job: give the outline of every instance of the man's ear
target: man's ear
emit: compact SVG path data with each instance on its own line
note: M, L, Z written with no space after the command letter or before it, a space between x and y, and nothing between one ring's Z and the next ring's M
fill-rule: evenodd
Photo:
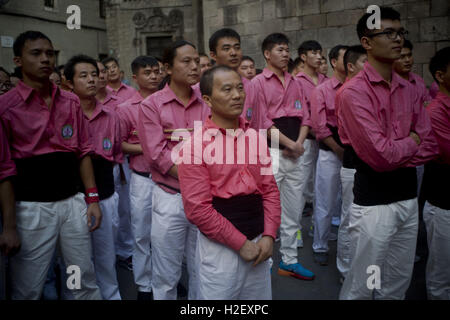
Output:
M435 77L436 79L438 84L440 85L444 83L444 72L440 71L439 69L437 72L436 70Z
M211 97L207 95L203 95L202 97L205 103L206 103L211 109L212 105Z
M132 76L132 78L135 84L136 83L137 85L137 77L134 73Z
M173 74L172 73L171 69L168 63L165 63L164 66L165 72L169 75Z
M213 59L217 64L217 58L216 60L217 57L215 52L211 51L210 50L210 55L211 59Z
M74 88L73 81L69 80L67 80L65 84L68 86L66 87L69 87L73 93Z
M354 73L355 69L353 64L349 62L347 63L347 67L348 73L349 75Z
M334 58L330 60L330 64L332 65L333 69L335 69L337 65L337 62L338 60Z
M22 67L22 64L21 57L17 56L16 55L13 59L14 62L17 67Z
M371 43L371 39L369 37L365 37L365 36L360 39L361 44L364 48L367 52L367 50L371 50L372 48Z
M264 57L266 61L268 60L270 53L270 51L268 50L264 50Z

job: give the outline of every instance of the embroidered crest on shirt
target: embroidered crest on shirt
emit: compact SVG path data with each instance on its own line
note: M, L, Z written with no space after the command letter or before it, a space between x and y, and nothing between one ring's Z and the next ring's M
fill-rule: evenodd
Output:
M248 121L251 120L252 116L252 108L250 108L247 110L246 117Z
M63 138L66 139L70 139L73 135L73 129L71 125L66 125L62 127L61 133Z
M295 109L296 109L300 110L302 107L302 106L299 100L296 100L295 103Z
M103 141L103 149L106 150L110 150L112 147L112 143L110 139L108 138L104 138Z

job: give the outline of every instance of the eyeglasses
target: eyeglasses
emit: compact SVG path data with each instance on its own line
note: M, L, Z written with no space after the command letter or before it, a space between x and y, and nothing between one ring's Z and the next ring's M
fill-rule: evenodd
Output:
M372 37L380 35L386 35L387 38L391 40L394 40L398 37L396 36L400 36L401 39L405 39L408 34L408 31L403 29L397 31L389 29L382 32L375 33L368 35L368 37Z

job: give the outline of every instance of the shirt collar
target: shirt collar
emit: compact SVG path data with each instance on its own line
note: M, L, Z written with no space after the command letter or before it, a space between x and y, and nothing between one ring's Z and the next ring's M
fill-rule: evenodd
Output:
M138 90L137 92L135 92L133 96L130 99L130 103L133 104L137 104L143 101L144 99L139 92Z
M96 105L91 118L90 119L85 115L84 114L85 118L89 121L92 121L97 118L103 113L106 112L104 104L102 103L97 99L96 100Z
M368 61L364 63L364 71L366 74L369 81L373 83L387 83L382 77ZM396 72L392 71L391 83L390 88L391 86L391 91L393 91L399 86L400 86L404 87L407 82L407 81L399 76Z
M305 73L302 71L295 76L299 78L303 78L305 79L315 86L316 86L313 81L310 77L310 76ZM318 81L317 85L321 84L325 79L326 78L323 74L319 73L318 74Z
M164 104L166 104L175 100L181 105L184 106L184 105L178 98L172 90L169 85L170 84L166 84L164 88L161 91L162 95L161 96L163 105ZM198 98L193 89L191 87L191 96L189 101L186 107L187 108L197 100L198 100Z
M263 74L265 78L269 79L274 76L276 76L276 75L273 71L266 67L266 68L263 69ZM287 83L290 79L291 81L292 75L285 71L284 74L285 82Z
M214 136L218 135L219 129L222 133L226 133L226 129L220 127L212 121L211 116L209 116L204 123L204 126L205 130L212 129L218 129L218 130ZM241 129L245 132L249 127L250 123L241 116L239 118L239 129Z
M107 94L103 102L103 104L105 104L109 102L111 100L116 100L117 102L118 98L111 93L111 92L107 90Z
M443 93L439 91L436 96L436 100L437 99L449 109L450 109L450 97Z
M333 89L336 89L342 85L344 83L341 83L339 79L338 79L334 76L330 79L329 80L331 84Z
M33 88L32 88L24 83L23 81L19 81L16 87L16 89L24 101L27 101L28 99L32 94L34 92L39 95L39 93ZM59 90L60 90L56 85L51 82L52 90L52 99L53 101L56 96L56 94L59 94Z

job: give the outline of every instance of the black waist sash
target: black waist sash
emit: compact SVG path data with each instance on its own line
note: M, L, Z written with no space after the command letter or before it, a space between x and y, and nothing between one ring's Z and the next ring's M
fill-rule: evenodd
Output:
M262 196L258 194L249 194L251 195L236 196L226 199L217 197L213 197L212 204L214 208L218 212L229 221L242 233L246 236L248 240L252 240L264 232L264 213Z
M327 126L330 131L332 132L332 136L333 138L339 146L344 147L344 146L342 143L338 134L338 128L336 127ZM322 141L319 141L319 148L326 151L332 151L331 148Z
M356 169L353 192L354 194L354 203L363 206L367 206L384 205L400 201L409 200L417 197L417 179L416 168L399 168L395 170L387 172L377 172L359 158L355 152L354 157L354 164Z
M286 136L293 141L297 140L299 136L299 132L301 125L301 119L297 117L280 117L282 118L278 118L271 120L273 121L276 128L282 133ZM280 144L278 149L282 150L286 147Z
M17 175L12 179L14 187L16 201L45 202L54 202L66 199L74 195L81 190L81 182L79 170L79 161L75 153L65 152L55 152L31 157L14 160L17 170Z
M102 200L106 199L113 195L115 190L113 170L114 165L113 162L107 160L101 157L95 156L91 156L93 166L96 185L99 195L99 199Z
M449 184L450 178L450 165L448 164L439 163L435 161L432 161L424 165L425 166L422 189L425 194L425 199L431 204L442 209L450 210L450 188Z
M355 169L354 163L354 159L355 153L352 147L348 145L345 145L344 147L343 162L342 164L344 168L351 169Z

